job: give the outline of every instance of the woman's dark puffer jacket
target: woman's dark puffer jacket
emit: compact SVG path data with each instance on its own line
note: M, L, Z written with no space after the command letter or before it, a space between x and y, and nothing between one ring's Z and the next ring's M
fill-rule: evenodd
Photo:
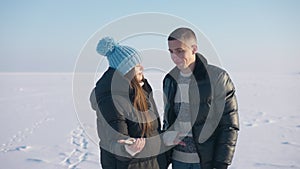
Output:
M159 116L157 110L152 94L152 90L147 80L144 80L143 88L147 97L149 107L149 112L153 120L152 123L153 128L147 137L144 149L132 158L125 150L124 145L117 143L117 140L122 139L126 139L130 137L137 138L141 137L142 132L139 126L139 123L134 111L135 111L132 104L134 97L134 90L130 89L128 80L113 68L109 68L98 81L94 90L91 95L90 100L93 108L97 113L97 129L100 140L101 158L101 164L103 169L139 168L148 169L156 169L165 168L164 164L164 160L162 156L158 156L160 149L161 141L160 137L161 127Z

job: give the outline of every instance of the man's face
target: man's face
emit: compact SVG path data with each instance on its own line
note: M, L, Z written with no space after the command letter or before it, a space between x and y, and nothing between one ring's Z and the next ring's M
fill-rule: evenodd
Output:
M169 51L171 55L172 60L181 71L186 71L188 70L190 65L195 62L195 54L197 49L195 45L188 45L188 44L178 40L170 40L172 41L168 41Z

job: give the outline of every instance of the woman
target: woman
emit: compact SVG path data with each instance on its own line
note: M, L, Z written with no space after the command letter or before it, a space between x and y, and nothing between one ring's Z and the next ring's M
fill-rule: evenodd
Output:
M151 86L144 77L140 54L134 48L127 46L122 46L114 42L113 38L107 37L100 40L97 47L97 52L107 58L109 63L109 68L98 81L91 96L92 107L97 111L97 127L100 140L101 164L103 169L137 168L150 169L156 169L165 168L163 156L158 156L160 150L161 140L159 135L161 130L161 126L159 117L155 103L153 99Z

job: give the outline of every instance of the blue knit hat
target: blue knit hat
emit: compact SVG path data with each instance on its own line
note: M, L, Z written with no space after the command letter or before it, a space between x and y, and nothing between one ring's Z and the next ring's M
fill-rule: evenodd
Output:
M97 46L97 52L101 55L106 56L109 62L109 66L118 70L124 75L129 72L132 68L141 63L141 56L136 49L133 48L128 46L122 46L117 43L110 37L104 37L104 38L100 40Z

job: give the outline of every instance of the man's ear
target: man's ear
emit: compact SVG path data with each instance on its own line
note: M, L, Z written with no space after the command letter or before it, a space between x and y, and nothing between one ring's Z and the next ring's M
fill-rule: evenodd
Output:
M198 50L198 46L195 44L193 45L192 46L192 53L195 54L196 54Z

